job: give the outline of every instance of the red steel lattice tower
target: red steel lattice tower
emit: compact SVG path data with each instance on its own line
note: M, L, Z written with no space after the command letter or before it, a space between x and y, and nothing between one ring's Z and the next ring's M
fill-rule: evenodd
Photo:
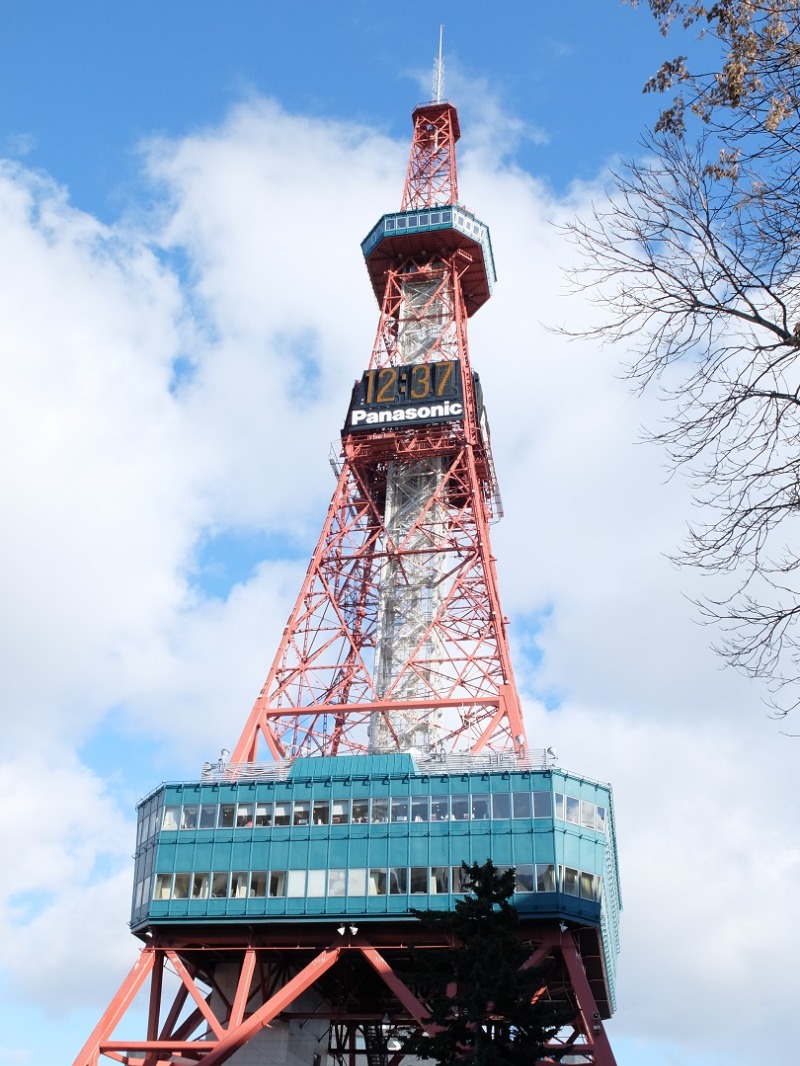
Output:
M356 386L342 437L341 470L323 530L270 672L231 760L256 761L262 738L274 759L299 754L346 754L395 750L523 750L525 735L490 546L489 522L498 516L499 502L479 384L470 367L466 320L488 297L495 273L487 228L456 203L455 143L460 133L454 106L435 102L414 111L414 138L400 213L384 216L363 244L381 314L370 366Z
M483 861L488 853L518 870L521 935L543 977L539 996L557 1004L565 1021L537 1066L561 1062L615 1066L603 1025L613 1010L619 898L610 788L553 768L528 750L490 545L489 526L501 513L480 382L470 365L466 320L489 298L495 274L488 228L458 202L455 147L460 131L455 107L438 99L413 111L414 136L400 211L384 215L361 245L381 314L369 366L354 385L343 429L336 488L315 550L274 660L229 762L205 766L201 781L162 785L140 803L131 928L146 943L140 957L76 1059L75 1066L97 1066L102 1059L138 1066L278 1062L296 1066L399 1066L404 1056L391 1048L386 1033L428 1027L427 1008L402 977L411 950L441 952L451 946L445 934L422 931L413 909L455 904L462 862ZM146 1001L146 1032L137 1040L115 1032L141 992Z

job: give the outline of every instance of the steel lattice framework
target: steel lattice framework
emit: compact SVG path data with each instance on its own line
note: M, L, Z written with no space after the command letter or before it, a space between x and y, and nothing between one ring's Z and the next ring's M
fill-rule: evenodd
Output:
M271 669L231 759L236 762L257 760L262 736L273 758L302 754L337 754L389 750L523 750L525 732L512 670L488 531L498 505L487 431L482 426L469 358L462 278L474 257L444 234L428 255L400 255L398 265L386 271L379 326L370 364L370 371L455 361L464 384L463 418L442 423L344 434L340 475L321 535ZM430 206L455 195L457 118L452 104L432 104L415 110L415 131L403 203Z

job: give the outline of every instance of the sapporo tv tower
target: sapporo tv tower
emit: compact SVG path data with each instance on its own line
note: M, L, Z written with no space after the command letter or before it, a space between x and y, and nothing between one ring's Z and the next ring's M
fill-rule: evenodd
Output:
M521 935L544 976L540 996L556 1000L571 1017L542 1061L615 1066L603 1023L612 1014L620 905L611 789L555 766L553 754L528 749L488 535L500 506L482 393L467 350L467 320L490 297L495 272L488 228L458 202L455 147L460 133L456 109L437 94L435 101L418 106L401 210L384 215L361 244L381 311L372 358L352 391L344 425L337 484L322 532L269 674L231 757L205 766L199 781L161 785L139 804L131 928L144 942L142 953L73 1065L90 1066L109 1060L136 1065L400 1066L400 1035L424 1024L428 1011L402 978L410 949L442 951L445 936L423 930L410 909L450 909L462 893L461 861L514 866ZM140 1018L143 1030L135 1040L128 1032Z

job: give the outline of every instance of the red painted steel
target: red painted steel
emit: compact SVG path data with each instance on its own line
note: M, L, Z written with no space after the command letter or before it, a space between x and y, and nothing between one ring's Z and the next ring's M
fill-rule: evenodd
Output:
M330 1022L332 1047L338 1044L354 1062L356 1037L388 1019L391 1028L425 1027L427 1009L398 974L398 961L407 959L409 951L448 950L448 935L423 930L418 924L379 922L357 935L331 938L330 921L279 933L267 928L205 936L180 931L157 933L75 1061L73 1066L95 1066L108 1059L132 1066L222 1065L275 1019L324 1019ZM531 950L530 964L541 968L546 977L537 998L550 999L566 1011L567 1020L538 1066L559 1061L564 1054L581 1055L587 1066L616 1066L581 955L598 931L584 927L565 932L554 922L521 919L518 936ZM152 975L148 1031L145 1039L115 1039L115 1029L148 975ZM315 991L322 1005L313 1010L292 1010L293 1003L307 990ZM361 971L352 981L360 957L374 976L370 983ZM181 984L170 991L163 975L177 971ZM362 1002L355 1006L348 995L351 987L362 988ZM223 971L227 989L233 989L233 1001L222 991L219 974ZM186 1000L192 1000L199 1008L186 1015Z
M383 303L369 370L456 361L461 373L465 409L462 419L408 427L400 423L343 435L341 470L321 535L268 677L233 753L232 762L258 761L261 746L274 758L321 754L332 755L414 747L421 733L440 750L525 750L525 729L513 674L488 525L496 517L497 497L487 435L483 428L469 355L462 279L472 262L448 231L430 236L431 250L386 270ZM431 205L456 196L455 142L459 124L452 104L434 104L418 108L403 205ZM387 566L397 587L422 558L436 578L436 602L401 660L395 661L390 682L377 677L381 628L387 596ZM416 515L398 534L387 520L390 481L401 484L403 475L429 477L430 495L420 497ZM399 611L403 610L402 588L396 588ZM377 732L383 744L369 743Z

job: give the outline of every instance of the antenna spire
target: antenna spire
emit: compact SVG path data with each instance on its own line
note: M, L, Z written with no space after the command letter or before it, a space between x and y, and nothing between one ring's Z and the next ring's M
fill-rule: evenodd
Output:
M433 95L435 103L441 103L443 90L444 76L443 45L443 33L444 25L441 23L439 33L439 40L438 57L434 60L433 83Z

